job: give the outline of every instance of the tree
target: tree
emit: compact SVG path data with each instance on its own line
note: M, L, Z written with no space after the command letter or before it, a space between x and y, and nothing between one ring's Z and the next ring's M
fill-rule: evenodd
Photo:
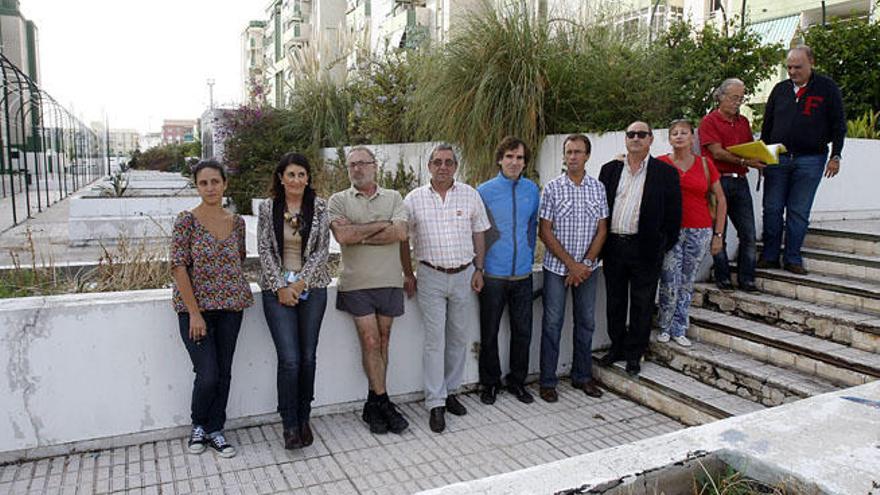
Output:
M880 110L880 23L858 20L835 20L828 24L812 26L805 34L805 42L812 48L816 58L816 70L831 77L840 86L847 115L853 117L858 117L873 111Z
M714 105L711 92L725 79L735 77L743 81L748 91L773 74L783 56L782 44L763 45L758 35L747 30L738 30L731 24L722 32L708 22L694 37L694 27L685 21L673 24L659 39L657 44L653 47L655 64L661 77L665 95L660 94L670 107L671 118L685 118L696 120L704 116ZM668 120L656 124L666 124Z

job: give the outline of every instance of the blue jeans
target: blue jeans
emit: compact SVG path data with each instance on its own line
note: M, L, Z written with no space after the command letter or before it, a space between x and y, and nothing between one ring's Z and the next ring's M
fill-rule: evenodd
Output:
M763 245L762 260L778 263L783 239L783 224L785 235L785 250L783 254L784 264L802 265L803 261L800 252L809 223L810 212L817 189L821 180L826 162L826 154L808 155L793 155L787 154L780 156L780 164L766 167L764 171L765 185L763 200ZM783 223L783 213L786 217Z
M525 279L519 280L507 280L485 276L484 280L485 284L479 295L480 304L481 340L479 358L479 379L482 386L501 385L501 371L498 348L498 338L499 328L505 306L509 309L510 345L509 349L510 363L510 371L506 379L507 385L522 385L528 373L528 368L532 326L532 275Z
M227 404L231 381L231 370L234 353L243 315L242 311L218 311L203 311L201 314L206 324L207 334L197 343L189 338L189 313L178 313L179 329L184 344L192 362L195 374L191 402L191 416L192 424L202 426L207 433L221 432L225 426Z
M702 261L708 250L712 236L712 228L683 228L680 232L678 243L665 255L660 277L659 308L658 323L662 332L668 333L674 337L684 336L689 324L689 310L694 288L694 279Z
M564 286L565 277L543 269L543 304L542 335L540 357L540 386L547 388L554 387L558 384L557 370L559 351L559 344L564 317L568 288ZM573 359L571 375L572 382L581 383L589 381L592 377L591 367L592 353L592 336L595 326L594 315L597 279L595 273L577 287L570 287L572 295L573 333Z
M727 201L727 214L736 229L739 241L737 260L738 282L740 287L754 283L756 258L756 231L752 197L750 192L748 180L744 178L721 177L720 181ZM721 251L713 257L715 281L726 282L731 281L726 245L727 222L725 222L724 245Z
M309 420L314 393L314 388L316 365L316 352L321 324L326 307L327 297L327 288L311 288L307 300L300 300L296 306L283 306L273 292L263 291L262 298L265 317L275 345L278 363L277 370L277 383L278 409L285 429L297 428Z

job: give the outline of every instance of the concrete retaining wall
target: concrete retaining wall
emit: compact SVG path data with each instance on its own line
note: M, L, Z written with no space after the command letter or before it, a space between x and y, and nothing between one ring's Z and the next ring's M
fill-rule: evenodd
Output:
M0 452L19 451L168 428L189 424L189 404L193 375L190 362L181 341L176 317L171 307L169 289L132 292L72 295L6 300L0 310L0 360L5 376L0 385L3 419L0 423ZM228 409L230 419L273 413L276 407L275 374L276 354L263 316L259 290L254 285L256 304L246 311L234 361L232 389ZM320 335L315 406L339 405L364 400L368 385L361 368L360 349L353 323L348 315L335 310L336 285L329 289L328 307ZM422 389L422 355L423 335L420 313L413 299L406 301L406 314L394 322L388 383L391 395L420 393ZM531 370L537 372L540 339L541 299L534 301L534 313ZM563 334L560 373L570 370L571 328L570 313ZM472 384L478 381L476 346L472 347L466 363L465 384ZM594 347L607 346L604 318L599 317ZM500 340L502 363L506 369L508 333L504 322ZM476 312L470 342L480 342ZM604 314L604 291L599 291L597 315ZM536 275L536 288L541 287L541 275Z

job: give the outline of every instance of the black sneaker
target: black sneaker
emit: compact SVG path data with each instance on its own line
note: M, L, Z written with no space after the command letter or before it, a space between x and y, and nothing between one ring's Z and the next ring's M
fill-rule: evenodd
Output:
M388 431L388 423L382 414L379 409L379 403L375 402L367 402L364 406L362 415L362 419L368 424L371 433L376 434L386 434Z
M223 434L219 433L209 439L209 445L216 451L218 455L224 458L230 458L236 456L236 449L232 445L228 444Z
M206 434L203 428L198 425L193 425L188 443L188 451L192 454L201 454L207 449L207 441Z
M409 425L409 424L405 417L398 411L396 406L389 400L378 404L378 409L380 414L384 419L388 430L396 434L402 433Z

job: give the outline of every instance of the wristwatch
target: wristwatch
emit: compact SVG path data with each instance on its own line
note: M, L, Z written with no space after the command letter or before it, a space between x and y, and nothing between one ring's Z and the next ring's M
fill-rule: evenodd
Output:
M838 162L842 160L841 156L839 155L834 155L828 160L831 161L838 161Z
M713 235L714 237L723 238L724 236L725 235L721 232L714 232Z
M595 260L592 260L588 258L583 258L585 259L581 262L586 266L591 269L595 268L596 264Z

